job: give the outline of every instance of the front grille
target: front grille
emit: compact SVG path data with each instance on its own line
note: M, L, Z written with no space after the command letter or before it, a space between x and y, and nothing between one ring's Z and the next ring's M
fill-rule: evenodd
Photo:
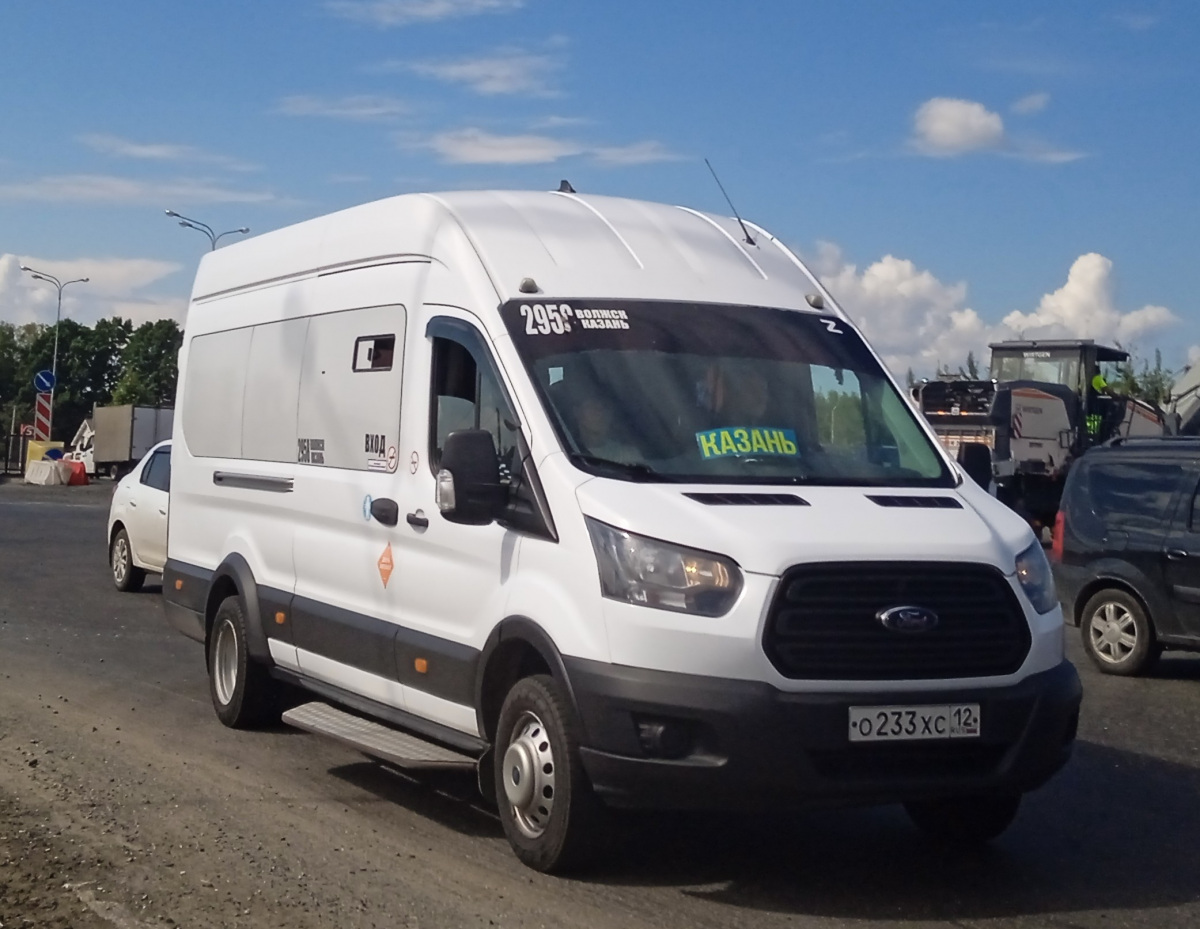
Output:
M794 679L849 680L948 679L1012 674L1022 665L1032 642L1022 608L1005 578L998 570L987 565L922 563L843 563L799 566L786 571L770 610L764 633L764 649L772 664L786 677ZM899 632L886 629L876 617L881 611L900 606L919 606L938 614L937 627L925 632Z

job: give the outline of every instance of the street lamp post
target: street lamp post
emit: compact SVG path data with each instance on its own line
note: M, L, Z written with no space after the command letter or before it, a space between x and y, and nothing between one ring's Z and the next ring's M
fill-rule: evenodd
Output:
M45 272L41 272L26 265L21 265L21 270L31 273L33 279L47 281L56 287L57 293L57 304L54 343L52 362L52 369L53 381L50 392L50 426L52 430L54 407L54 396L57 385L57 362L59 338L59 324L61 319L62 305L62 292L69 285L75 283L85 283L89 281L87 277L60 282L58 278Z
M210 241L210 250L215 250L219 239L229 234L246 234L250 231L248 227L242 227L217 234L209 225L189 218L169 209L164 213L170 217L180 220L179 225L199 231L206 235Z

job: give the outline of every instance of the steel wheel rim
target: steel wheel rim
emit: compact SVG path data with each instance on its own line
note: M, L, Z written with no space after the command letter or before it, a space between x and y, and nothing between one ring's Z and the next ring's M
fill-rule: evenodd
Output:
M1089 621L1089 639L1094 653L1103 661L1110 664L1119 664L1127 660L1138 645L1138 633L1137 624L1132 612L1117 602L1110 601L1101 605L1092 615Z
M541 720L532 711L524 711L512 729L514 734L504 755L502 772L504 789L514 821L522 834L535 840L546 832L554 808L556 768L549 734Z
M129 552L127 543L124 537L118 537L114 543L112 559L112 567L114 578L118 584L125 582L128 571Z
M232 700L237 683L238 667L238 651L235 631L230 620L225 620L218 628L214 653L212 673L218 700L223 705L228 705Z

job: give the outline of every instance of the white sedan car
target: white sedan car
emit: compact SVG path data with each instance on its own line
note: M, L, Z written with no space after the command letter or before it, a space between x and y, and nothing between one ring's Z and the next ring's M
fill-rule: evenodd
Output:
M161 573L166 559L167 523L171 467L170 458L170 440L154 446L131 472L119 481L114 491L108 523L109 562L114 582L118 590L132 592L140 589L148 572Z

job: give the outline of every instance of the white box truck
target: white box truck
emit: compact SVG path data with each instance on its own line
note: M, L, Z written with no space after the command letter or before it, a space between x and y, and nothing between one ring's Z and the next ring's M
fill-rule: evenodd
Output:
M304 688L312 702L284 709L283 720L402 767L475 769L520 860L547 872L577 865L596 848L594 833L609 807L726 808L903 802L920 829L945 841L988 841L1011 823L1023 794L1043 784L1070 757L1082 688L1063 651L1062 617L1045 555L1027 524L969 480L943 450L852 322L798 258L762 228L684 208L576 193L458 192L399 196L309 221L207 254L198 268L181 352L164 600L171 623L206 646L213 707L226 726L245 727L279 719L281 682Z

